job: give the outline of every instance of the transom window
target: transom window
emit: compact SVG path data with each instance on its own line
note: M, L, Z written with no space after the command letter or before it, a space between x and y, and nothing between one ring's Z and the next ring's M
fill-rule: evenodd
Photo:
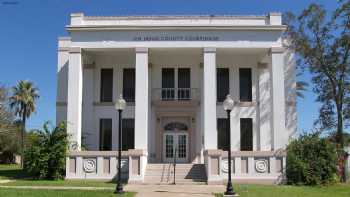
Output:
M174 129L181 130L188 130L188 128L186 124L178 122L171 122L173 123L168 123L168 124L164 126L164 130L176 130Z

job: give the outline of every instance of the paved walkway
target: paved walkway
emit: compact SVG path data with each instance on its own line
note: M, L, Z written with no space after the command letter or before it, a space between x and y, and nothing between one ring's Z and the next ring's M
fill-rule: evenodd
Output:
M195 196L208 197L213 197L213 193L219 193L224 191L226 186L222 185L126 185L125 190L129 191L133 191L137 192L137 197L191 197Z
M213 193L219 193L225 191L225 186L221 185L128 185L124 187L125 191L137 192L137 197L194 197L198 196L205 197L213 197ZM113 190L116 188L110 187L80 187L58 186L6 186L0 185L0 188L6 188L29 189L42 189L65 190Z

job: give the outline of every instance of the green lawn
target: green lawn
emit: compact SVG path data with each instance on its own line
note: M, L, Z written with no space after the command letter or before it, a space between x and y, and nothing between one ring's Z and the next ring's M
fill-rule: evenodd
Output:
M22 189L6 189L0 188L0 196L9 197L62 197L82 197L80 196L89 197L114 197L118 196L123 197L131 197L135 196L135 193L129 193L131 192L126 193L123 195L117 195L112 192L108 190L91 191L71 190L44 190Z
M350 197L350 184L340 184L331 186L323 187L317 187L295 186L278 186L246 185L235 185L236 192L242 197ZM221 194L217 194L214 196L219 197L224 196Z
M0 180L5 179L14 179L25 178L26 176L25 174L21 172L19 165L11 164L7 165L3 164L0 164Z

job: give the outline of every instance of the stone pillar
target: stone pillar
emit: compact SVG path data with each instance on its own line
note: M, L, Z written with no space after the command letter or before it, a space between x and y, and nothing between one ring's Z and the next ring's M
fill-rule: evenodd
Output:
M82 95L83 71L82 66L81 49L76 47L70 48L69 57L68 80L68 92L67 115L67 132L70 136L70 141L73 146L70 148L80 150L81 144L82 117Z
M277 150L281 148L285 148L287 141L287 134L285 126L285 99L284 76L284 48L271 48L270 52L271 54L271 63L269 67L270 74L271 78L271 85L272 107L272 116L273 150Z
M259 61L258 66L258 120L259 129L260 143L260 150L263 151L270 151L272 146L271 139L272 139L271 132L271 97L270 90L271 92L270 75L268 63L260 63Z
M135 48L136 56L136 82L135 89L136 87L135 94L135 149L139 149L146 150L148 147L148 111L149 107L148 82L148 48Z
M217 149L217 140L216 105L216 48L204 48L203 53L204 58L203 75L203 120L204 144L204 149L208 150L209 149Z

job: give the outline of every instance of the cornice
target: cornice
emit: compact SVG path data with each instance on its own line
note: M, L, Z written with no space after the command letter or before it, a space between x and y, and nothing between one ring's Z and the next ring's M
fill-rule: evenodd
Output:
M175 25L164 25L150 26L142 25L144 26L138 25L73 25L75 26L68 25L67 27L66 25L66 30L70 32L75 31L93 31L116 30L249 30L272 31L285 31L287 26L283 25L254 25L250 26L246 25L240 26L234 25L236 26L230 25L217 25L213 26L207 25L209 26L197 25L183 25L179 26Z

